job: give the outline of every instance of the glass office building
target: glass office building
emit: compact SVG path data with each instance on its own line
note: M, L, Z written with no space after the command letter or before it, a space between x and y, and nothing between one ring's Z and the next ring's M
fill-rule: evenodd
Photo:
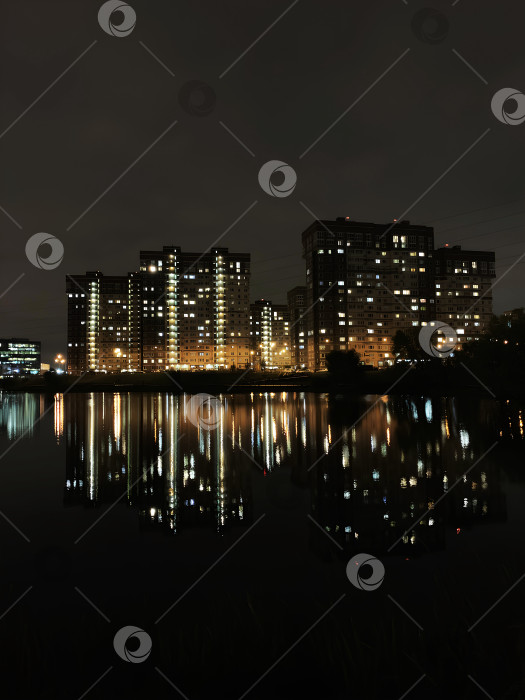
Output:
M38 374L40 370L41 358L41 343L22 338L13 338L9 339L0 339L0 374L4 376L14 374Z

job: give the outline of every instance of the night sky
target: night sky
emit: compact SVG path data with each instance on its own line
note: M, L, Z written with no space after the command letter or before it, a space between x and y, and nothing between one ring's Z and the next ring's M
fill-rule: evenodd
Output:
M66 348L65 275L98 269L107 274L122 274L137 268L139 250L179 244L185 250L204 251L229 229L218 244L252 255L252 297L284 302L288 288L305 282L300 235L315 217L384 222L403 217L415 223L435 226L436 245L447 243L482 250L495 250L499 277L523 253L525 126L498 122L491 109L492 95L506 86L525 92L525 6L515 0L434 2L438 18L419 21L425 2L397 0L354 2L346 0L284 0L130 0L136 14L136 28L125 38L106 35L96 19L102 0L3 0L1 25L0 198L1 264L0 337L23 336L43 341L43 362ZM26 240L41 230L59 238L66 248L63 263L54 270L39 270L25 257ZM294 167L298 185L288 198L271 198L258 185L259 168L273 158ZM494 289L495 312L523 305L523 259ZM201 81L210 86L209 101L200 108L189 81ZM150 150L81 218L84 211L151 146ZM86 52L26 114L13 123L82 53ZM301 156L359 97L363 96L313 148ZM418 203L413 204L457 159L461 159ZM284 13L280 20L234 65L239 56Z

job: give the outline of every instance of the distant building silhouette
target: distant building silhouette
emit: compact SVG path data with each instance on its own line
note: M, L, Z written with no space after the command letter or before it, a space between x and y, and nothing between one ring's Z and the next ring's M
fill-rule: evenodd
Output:
M508 311L502 312L505 318L508 326L511 327L513 322L522 321L525 317L525 307L521 307Z

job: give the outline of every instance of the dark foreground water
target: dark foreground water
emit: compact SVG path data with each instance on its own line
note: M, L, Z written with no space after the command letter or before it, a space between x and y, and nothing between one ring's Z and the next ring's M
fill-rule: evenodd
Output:
M520 405L490 400L391 396L330 401L328 396L296 393L224 396L211 430L200 424L183 397L166 394L105 393L46 396L3 394L0 408L1 538L0 633L4 666L0 687L1 698L233 698L439 698L525 698L525 490L523 418ZM353 584L346 575L347 563L362 552L373 558ZM123 659L114 650L115 633L128 625L144 631L121 648ZM374 591L366 588L369 574L379 577Z

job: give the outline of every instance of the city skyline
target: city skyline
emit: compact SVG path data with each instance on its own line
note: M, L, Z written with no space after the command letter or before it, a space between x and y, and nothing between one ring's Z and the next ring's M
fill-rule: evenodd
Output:
M525 385L525 194L520 156L525 144L525 3L457 0L378 0L371 2L280 0L174 2L170 0L17 0L3 6L0 153L3 165L0 192L0 458L3 469L0 521L4 578L0 608L5 640L3 696L11 698L183 697L189 700L301 697L305 699L525 697L521 596L525 569L524 389Z
M18 321L14 322L12 327L21 331L17 333L11 333L8 326L3 325L4 330L3 337L28 337L35 338L41 341L43 361L50 361L57 353L67 351L67 331L65 323L61 330L52 334L48 331L40 334L32 330L33 326L38 327L38 323L34 317L29 325L21 326ZM274 305L286 305L288 292L294 287L301 287L305 285L306 279L306 273L301 278L301 274L291 277L278 278L280 289L278 293L272 294L264 294L264 280L260 281L260 276L257 272L257 264L251 260L251 277L252 287L250 291L250 303L254 303L259 300L271 301ZM516 296L517 303L505 306L502 300L503 295L499 293L504 283L500 286L499 280L493 291L494 314L499 315L506 311L523 306L523 297ZM110 267L110 262L102 266L95 266L93 270L108 276L120 276L128 274L129 270L138 271L138 265L125 269L119 259L106 273L106 269ZM299 251L293 264L297 267L304 266L303 254ZM64 272L64 266L68 263L66 258L55 272L62 276ZM280 260L280 255L273 258L269 258L268 262ZM453 248L453 243L443 243L444 247ZM358 223L370 222L372 218L368 217ZM5 317L6 309L0 307L0 313ZM394 225L393 221L382 224L386 227ZM486 247L475 249L480 251L484 249L488 252L493 252ZM295 237L300 241L302 233L298 233ZM275 285L276 279L272 274L271 281ZM464 250L471 250L474 246L467 246ZM68 276L75 277L75 273L68 272ZM63 304L63 290L59 304ZM498 260L496 252L496 266L499 270ZM165 246L167 242L163 241L160 247ZM251 258L252 252L246 251ZM181 248L176 244L171 247ZM257 294L256 289L261 291L261 294ZM290 279L290 285L285 283ZM275 286L268 285L275 290ZM64 339L56 340L52 337Z
M21 2L6 9L6 23L24 27L23 35L5 37L7 75L1 90L6 105L0 147L9 177L4 177L0 224L5 243L1 268L4 292L23 272L24 277L0 299L2 336L42 338L45 357L64 350L62 279L64 270L109 269L119 275L130 269L134 251L146 243L155 249L172 242L188 250L197 238L202 251L230 228L221 245L252 253L253 295L284 304L287 289L303 282L299 241L290 232L303 230L313 219L341 215L358 220L391 221L412 206L405 218L436 228L436 243L495 250L499 278L522 255L521 230L525 224L519 159L507 157L523 143L523 129L500 123L491 110L491 99L500 87L521 86L525 59L514 53L525 8L512 6L513 23L505 13L478 6L475 17L487 36L470 31L468 13L459 7L442 9L448 21L447 33L433 44L424 41L411 24L415 8L389 2L353 8L349 17L346 3L335 2L329 14L305 0L295 6L235 66L232 61L285 10L276 0L245 14L239 27L218 7L209 7L205 16L190 6L181 25L180 9L162 1L157 9L140 7L136 30L120 42L101 31L91 2L79 0L74 35L68 13L56 2L52 14L37 3ZM37 231L46 231L62 240L66 253L61 267L45 273L29 265L24 255L24 244ZM275 157L290 164L298 174L295 192L284 199L263 193L256 178L262 165ZM496 314L523 304L520 261L497 285L494 296ZM183 100L192 79L210 86L208 111L199 113ZM13 122L83 53L82 57L19 121ZM199 46L179 28L186 23L199 26ZM305 52L303 41L316 41L316 57ZM218 40L222 30L232 41ZM100 200L106 188L123 176ZM148 148L141 160L123 175ZM50 57L48 46L58 47Z
M315 220L302 234L305 285L287 291L287 304L277 304L265 298L250 302L251 254L217 246L203 252L186 252L178 246L164 246L158 250L140 250L138 267L124 275L104 275L100 270L66 276L68 337L67 344L69 373L214 369L304 369L315 371L326 369L326 359L331 351L358 351L363 364L381 368L395 363L392 345L396 332L439 323L446 325L458 345L480 338L487 330L492 316L492 288L496 283L495 252L464 250L459 246L435 248L433 228L410 223L406 220L380 224L355 221L340 216L333 220Z

